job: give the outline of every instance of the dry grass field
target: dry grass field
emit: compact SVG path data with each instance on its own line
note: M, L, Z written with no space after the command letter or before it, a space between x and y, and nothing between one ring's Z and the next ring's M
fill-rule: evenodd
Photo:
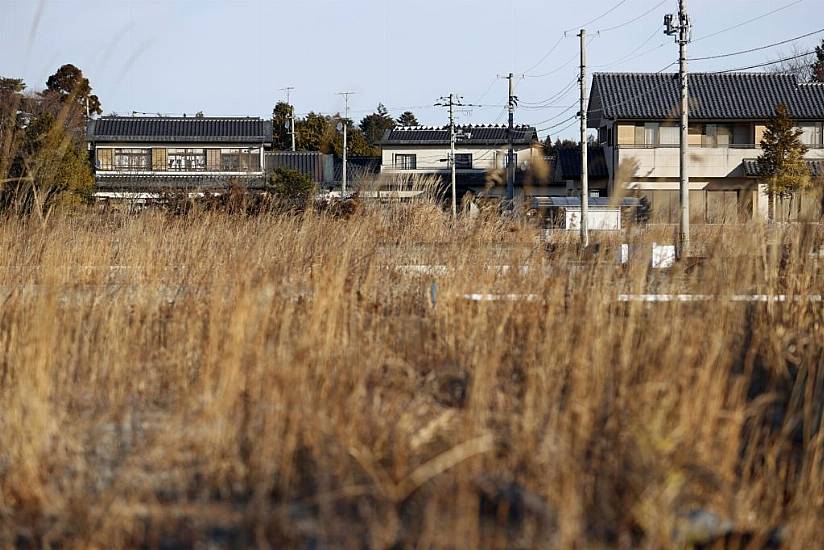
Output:
M691 548L813 548L824 538L824 431L824 304L808 297L824 289L824 259L814 254L824 242L824 226L798 226L783 232L743 226L705 232L697 238L705 260L663 271L649 270L649 246L664 230L634 231L616 237L639 250L627 266L618 266L611 248L581 257L573 240L541 244L533 227L491 218L454 223L435 205L420 204L365 208L345 219L326 214L236 216L214 213L56 214L47 220L3 220L0 235L0 547L153 548L206 547ZM692 302L625 302L619 294L698 293L716 298ZM495 295L499 300L468 301L467 294ZM761 295L762 301L735 300L739 294Z

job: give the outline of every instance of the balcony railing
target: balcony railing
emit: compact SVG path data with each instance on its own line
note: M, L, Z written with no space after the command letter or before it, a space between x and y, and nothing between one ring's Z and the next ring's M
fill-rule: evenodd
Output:
M760 144L736 144L718 145L692 144L688 146L692 149L761 149ZM677 149L681 146L677 144L621 144L614 147L618 149ZM808 150L817 150L824 149L824 145L812 145L804 144Z

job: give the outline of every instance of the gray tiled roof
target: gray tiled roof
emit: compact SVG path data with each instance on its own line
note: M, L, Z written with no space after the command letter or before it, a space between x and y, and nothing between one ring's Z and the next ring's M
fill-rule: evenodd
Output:
M450 141L449 127L407 126L409 127L398 127L386 131L381 141L381 145L449 145ZM465 125L456 127L457 130L465 134L471 134L471 138L459 140L460 145L479 145L498 146L507 144L508 135L506 126ZM514 131L514 142L518 145L528 145L538 140L536 128L530 126L515 126Z
M824 177L824 159L807 159L806 162L810 171L810 175L814 178ZM744 172L747 177L760 177L761 172L757 159L744 159L743 164Z
M689 76L690 94L690 115L692 120L762 120L772 117L779 103L785 103L796 120L824 120L824 84L799 84L795 76L783 74L757 73L734 73L726 74L694 73ZM592 127L598 127L601 118L623 120L659 120L678 117L680 113L679 82L676 74L666 73L594 73L589 108L589 115Z
M269 143L272 138L272 123L259 118L243 117L104 117L90 122L86 133L90 142L171 142L204 143Z

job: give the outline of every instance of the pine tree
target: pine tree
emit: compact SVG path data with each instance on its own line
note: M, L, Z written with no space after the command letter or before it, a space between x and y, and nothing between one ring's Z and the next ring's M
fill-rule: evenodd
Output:
M397 120L397 124L400 126L418 126L419 123L415 115L410 111L406 111L400 115Z
M810 175L804 157L807 150L800 140L802 133L791 117L789 110L785 104L779 104L774 117L767 123L763 138L760 143L763 152L758 159L758 163L762 179L767 187L767 191L774 220L776 209L776 199L792 198L793 194L805 188L810 183Z
M92 94L92 87L90 86L89 79L85 77L80 69L71 64L65 64L58 69L55 74L51 75L47 81L47 91L59 95L63 100L76 103L81 109L85 110L87 104L90 114L102 114L102 108L98 96Z
M377 108L375 113L365 116L360 122L359 127L366 139L369 145L375 148L383 137L386 131L390 130L396 126L396 122L388 113L388 111L383 104L378 104Z

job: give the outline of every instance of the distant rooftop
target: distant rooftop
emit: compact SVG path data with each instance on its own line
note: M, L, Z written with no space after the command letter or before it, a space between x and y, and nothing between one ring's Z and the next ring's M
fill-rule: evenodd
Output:
M89 122L87 133L89 141L100 142L174 142L199 143L269 143L272 139L272 122L255 117L131 117L107 116Z
M450 140L449 126L438 127L424 126L402 126L386 131L381 141L381 145L450 145ZM456 127L457 132L469 136L458 141L462 145L473 145L502 146L508 144L508 130L506 126L490 125L465 125ZM538 140L536 128L529 126L515 126L513 133L513 137L515 145L529 145Z
M773 116L778 105L783 103L788 106L791 116L798 120L824 120L824 84L801 84L794 75L766 73L694 73L689 75L690 99L690 117L694 120L764 120ZM680 116L680 88L677 74L667 73L594 73L588 113L591 127L598 127L603 119L626 120L659 120L674 119Z

